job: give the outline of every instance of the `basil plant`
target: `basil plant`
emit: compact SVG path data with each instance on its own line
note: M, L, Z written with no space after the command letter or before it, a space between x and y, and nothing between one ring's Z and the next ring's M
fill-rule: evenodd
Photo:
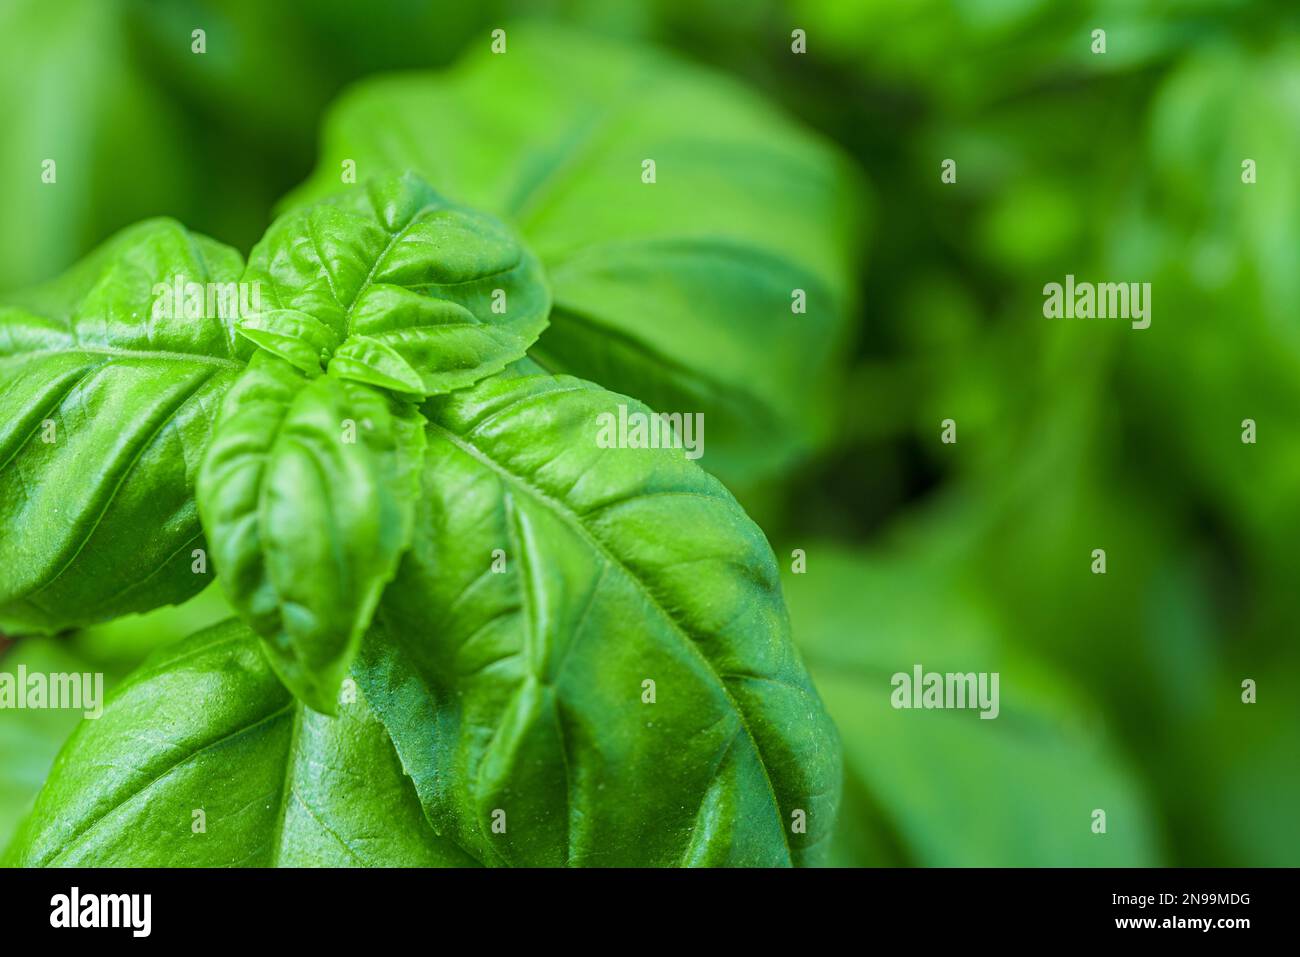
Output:
M67 741L3 860L14 865L299 866L807 865L821 861L835 822L841 775L838 737L792 643L774 552L722 481L782 470L815 448L833 409L831 365L847 313L856 232L853 172L824 144L730 82L654 53L520 27L506 56L475 56L450 73L373 80L348 94L327 121L321 164L248 256L163 218L128 227L56 281L6 298L0 308L0 630L12 635L55 633L188 599L216 577L238 616L154 652ZM602 422L696 413L708 427L698 459L676 442L598 442Z

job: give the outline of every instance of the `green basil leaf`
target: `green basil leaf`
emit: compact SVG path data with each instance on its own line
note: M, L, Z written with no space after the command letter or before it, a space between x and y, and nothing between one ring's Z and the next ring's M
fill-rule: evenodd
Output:
M1147 866L1157 863L1155 824L1136 773L1098 730L1102 717L1050 670L998 641L998 630L977 596L961 586L939 562L913 556L884 560L828 543L804 543L806 572L784 577L797 641L845 743L845 796L832 854L833 864L849 866ZM984 720L975 711L894 709L892 675L911 674L917 664L926 672L999 673L999 714ZM1098 807L1107 811L1108 833L1093 834L1091 812Z
M333 715L334 699L376 605L410 539L424 438L423 420L414 408L364 384L328 375L310 379L279 358L264 352L255 356L226 399L214 438L199 474L198 498L218 574L236 610L266 642L270 661L287 685L314 709Z
M835 364L852 304L862 201L854 171L831 147L797 127L737 84L655 52L537 25L510 27L508 54L475 53L448 74L407 75L366 81L344 98L328 118L320 167L290 201L304 203L336 190L341 164L352 159L364 177L412 168L458 201L512 221L543 262L555 299L549 328L531 354L553 371L570 372L639 398L660 411L706 411L713 434L708 466L722 477L745 477L786 464L824 437L835 401ZM793 313L795 289L806 293L806 313ZM642 182L647 159L655 162L655 183Z
M250 255L246 280L263 284L263 311L241 323L242 334L310 375L318 375L325 365L333 375L416 396L436 394L467 386L523 356L545 326L550 298L537 260L507 228L488 216L450 204L417 177L408 174L380 179L311 207L280 216Z
M429 438L415 540L383 602L353 670L370 703L387 727L434 826L485 862L516 865L787 865L817 862L833 825L839 790L839 746L835 732L792 645L775 562L765 538L721 484L673 448L598 448L600 415L646 407L571 377L500 377L425 404Z
M153 220L126 229L58 280L0 301L0 625L14 632L54 630L184 600L212 580L200 554L203 542L192 486L222 396L239 374L251 349L235 335L238 302L213 298L214 309L190 318L154 306L168 304L154 286L204 282L206 292L235 293L243 263L238 253L168 220Z
M100 719L82 721L60 753L32 811L7 851L3 863L25 866L417 866L474 864L474 860L429 829L410 781L405 777L388 736L360 698L341 707L337 719L314 713L293 698L268 666L255 637L233 619L162 650L113 692Z

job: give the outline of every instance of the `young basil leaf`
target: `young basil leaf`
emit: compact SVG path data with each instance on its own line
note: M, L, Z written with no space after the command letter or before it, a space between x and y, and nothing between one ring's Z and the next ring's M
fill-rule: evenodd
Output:
M280 358L264 352L255 356L226 399L213 440L199 472L198 499L218 574L234 607L266 642L270 661L290 689L316 710L333 715L335 698L380 595L409 542L424 439L423 420L413 407L363 384L327 375L310 380Z
M404 775L388 736L361 699L342 705L337 719L314 713L293 698L268 666L256 639L241 623L232 620L198 633L156 655L112 693L101 718L82 722L59 754L32 811L5 854L4 863L22 866L409 866L472 865L474 860L428 828L412 785Z
M321 165L290 202L304 203L336 190L340 164L351 159L366 176L413 168L450 197L513 221L543 262L555 299L551 323L532 355L553 371L571 372L639 398L660 411L706 411L712 435L708 467L721 477L748 477L789 463L823 437L835 404L835 359L851 309L863 197L849 162L735 83L654 52L537 25L510 27L509 56L476 53L447 75L408 75L366 81L344 98L327 120Z
M484 861L517 865L789 865L818 861L835 817L840 772L837 736L792 645L775 562L766 540L721 484L673 449L598 448L599 417L623 404L644 415L644 406L570 377L499 377L426 404L429 441L414 540L357 659L354 674L391 735L434 826Z
M436 394L467 386L521 357L546 325L549 297L538 262L509 230L488 216L450 204L417 177L408 174L375 181L314 206L280 216L250 255L246 279L264 283L263 311L242 321L240 333L308 374L317 376L325 365L333 375L416 396Z
M222 396L239 374L251 347L234 333L242 259L234 250L189 232L172 220L153 220L126 229L61 278L0 302L0 626L12 631L50 631L184 600L210 582L192 484ZM193 283L202 284L201 304L170 294Z

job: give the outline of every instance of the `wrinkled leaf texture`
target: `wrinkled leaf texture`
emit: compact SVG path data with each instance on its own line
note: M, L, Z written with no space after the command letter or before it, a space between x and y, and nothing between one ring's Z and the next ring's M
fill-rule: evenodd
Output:
M262 312L241 320L240 332L309 375L318 375L325 364L333 375L419 397L468 386L523 356L545 326L550 300L538 262L507 228L487 215L451 205L416 175L400 174L376 179L310 207L280 216L250 254L245 280L262 284Z
M204 546L192 485L222 397L239 375L252 346L236 336L234 314L173 322L153 317L153 287L182 275L190 282L234 283L244 266L237 251L187 231L173 220L150 220L125 229L61 278L0 302L0 627L13 632L50 631L181 601L200 590L211 577L192 571L192 550Z
M673 449L603 449L596 445L599 416L623 404L645 413L640 404L568 376L500 377L426 404L429 442L415 538L357 660L357 681L390 732L434 825L484 862L520 865L789 865L821 861L839 797L839 746L836 734L792 645L775 560L765 538L721 484ZM505 834L490 830L496 810L505 814Z
M221 583L240 616L266 640L271 662L289 688L317 711L334 714L334 700L379 599L409 541L424 442L423 420L412 406L364 384L328 375L310 379L276 356L261 351L229 392L198 480L198 501Z
M67 746L8 860L20 863L429 863L507 865L800 865L824 861L839 798L839 740L791 643L774 557L763 536L718 482L673 449L599 449L597 416L632 401L571 377L507 375L426 403L428 446L413 541L353 667L364 703L343 703L333 719L304 708L278 683L244 625L229 622L166 651L127 682L99 722L87 722ZM206 807L208 834L192 838L189 813ZM505 555L504 571L493 571L497 548Z

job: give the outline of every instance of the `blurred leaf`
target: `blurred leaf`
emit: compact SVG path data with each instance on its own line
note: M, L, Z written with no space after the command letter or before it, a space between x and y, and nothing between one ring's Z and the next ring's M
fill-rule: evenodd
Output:
M1294 12L1289 0L1087 0L1065 4L1044 0L842 0L793 0L793 19L809 31L809 49L825 49L830 56L864 72L877 74L895 84L916 87L955 111L1010 98L1026 89L1147 67L1173 57L1190 46L1234 30L1250 32ZM1092 52L1092 30L1104 27L1107 43L1105 55Z
M1245 862L1254 867L1300 867L1300 860L1300 768L1296 745L1300 740L1300 684L1294 662L1261 668L1259 660L1234 670L1217 686L1216 712L1204 728L1205 737L1220 744L1212 749L1197 748L1197 759L1209 765L1205 772L1203 797L1197 814L1189 823L1194 830L1211 822L1216 837L1222 841L1229 860ZM1252 676L1258 683L1258 702L1249 705L1241 703L1241 679Z
M1097 727L1097 715L1051 673L1002 645L990 616L941 569L913 558L848 552L829 544L807 544L807 571L784 579L797 641L843 739L848 780L840 828L889 834L909 864L937 866L1149 865L1157 862L1153 825L1136 779ZM916 664L935 672L999 672L1000 715L982 720L975 711L895 710L890 703L892 674L911 671ZM852 847L841 846L838 864L889 864L888 860L852 858ZM1108 834L1093 835L1091 813L1096 807L1107 811Z
M182 604L164 606L142 614L122 616L107 622L90 626L72 634L68 640L74 652L112 670L124 673L134 668L157 649L231 617L234 613L219 583L214 581L200 593Z
M0 151L0 183L4 183L4 216L0 218L0 290L46 279L112 231L147 215L176 214L192 182L190 165L176 161L184 152L177 109L141 72L132 54L119 0L8 0L0 6L0 129L4 129L4 149ZM44 161L56 161L56 183L42 182Z
M1202 295L1219 293L1241 310L1240 290L1227 282L1240 274L1250 292L1248 315L1271 319L1271 332L1287 340L1293 356L1300 356L1300 330L1294 321L1294 303L1300 299L1300 183L1296 158L1300 153L1300 40L1284 33L1266 49L1219 45L1189 57L1160 85L1151 111L1149 136L1154 198L1164 223L1172 229L1162 250L1170 261L1185 266L1183 282ZM1246 158L1256 162L1257 181L1252 185L1241 182Z
M0 851L2 851L45 780L56 754L70 733L84 721L82 710L20 709L0 709ZM19 666L25 666L28 673L79 673L104 671L98 664L68 648L66 644L54 638L29 638L20 640L0 654L0 673L17 676ZM106 696L115 682L116 673L105 673L104 692Z

